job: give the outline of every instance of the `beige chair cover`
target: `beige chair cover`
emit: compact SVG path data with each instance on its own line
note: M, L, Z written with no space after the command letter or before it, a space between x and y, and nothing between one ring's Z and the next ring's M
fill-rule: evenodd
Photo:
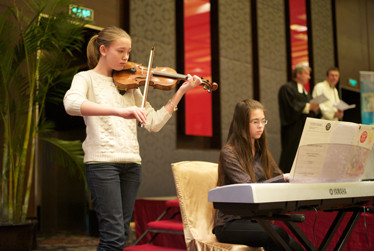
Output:
M182 161L184 162L173 163L172 168L183 222L185 240L186 242L187 250L194 251L226 250L239 251L259 251L264 249L262 248L254 248L243 245L220 243L217 241L215 236L212 232L214 212L213 204L208 201L208 191L216 186L217 180L218 165L216 163L197 161Z

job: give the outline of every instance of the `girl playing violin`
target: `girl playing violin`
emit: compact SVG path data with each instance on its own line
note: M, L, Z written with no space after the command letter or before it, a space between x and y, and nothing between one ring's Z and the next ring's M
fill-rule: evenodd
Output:
M123 96L119 93L113 81L112 70L121 71L127 63L131 50L131 38L125 31L117 27L112 26L104 29L91 38L87 46L87 57L90 70L80 72L74 76L71 87L64 96L64 105L68 114L74 116L83 116L86 126L87 136L83 143L84 159L86 166L86 177L94 206L99 222L100 241L97 250L123 250L125 245L137 193L141 180L141 158L139 152L139 146L137 138L137 120L149 131L158 132L171 117L183 95L188 91L201 83L201 79L196 76L187 75L187 79L180 87L166 105L157 111L147 102L144 108L140 108L143 98L139 89L129 89Z

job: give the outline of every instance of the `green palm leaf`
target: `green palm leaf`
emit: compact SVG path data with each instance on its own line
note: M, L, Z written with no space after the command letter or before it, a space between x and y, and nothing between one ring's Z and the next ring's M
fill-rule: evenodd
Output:
M80 175L84 176L81 142L77 141L66 141L47 136L44 132L53 131L52 127L44 120L43 116L46 102L61 103L64 91L78 69L70 67L74 53L81 50L83 42L84 21L68 15L68 6L73 2L69 0L26 0L25 3L27 10L22 9L15 4L9 7L4 13L0 14L0 76L0 119L3 134L1 138L2 152L2 162L0 176L0 222L20 222L25 220L34 172L34 157L37 146L36 142L39 134L39 140L48 142L53 150L54 160L58 160L62 165L70 167Z

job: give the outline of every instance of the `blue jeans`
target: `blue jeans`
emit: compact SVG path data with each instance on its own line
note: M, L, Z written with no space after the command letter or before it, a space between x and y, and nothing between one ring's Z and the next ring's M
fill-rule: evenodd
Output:
M86 165L86 177L89 189L91 192L91 197L98 219L99 225L100 241L97 250L123 250L126 243L126 237L128 236L129 226L132 216L137 193L141 180L141 165L134 163L96 163Z

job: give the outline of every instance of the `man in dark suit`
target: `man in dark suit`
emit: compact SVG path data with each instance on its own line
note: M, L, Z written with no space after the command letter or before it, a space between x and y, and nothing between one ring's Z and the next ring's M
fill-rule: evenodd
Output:
M279 91L278 96L279 112L281 124L281 142L282 148L279 166L282 171L286 173L290 172L297 150L306 119L308 117L318 117L319 104L309 102L312 98L310 94L305 90L304 85L309 81L310 77L311 68L304 64L299 64L295 66L292 74L293 80L282 85Z

